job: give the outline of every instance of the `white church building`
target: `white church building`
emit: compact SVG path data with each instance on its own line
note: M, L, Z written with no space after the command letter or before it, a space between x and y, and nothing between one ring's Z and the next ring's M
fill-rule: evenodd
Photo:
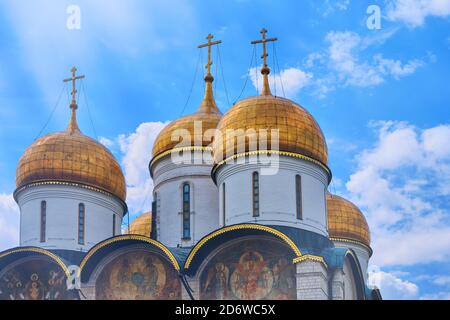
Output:
M211 46L221 41L212 42L212 36L208 36L208 58L204 97L195 113L174 120L161 131L154 144L148 173L154 181L152 209L134 220L123 235L121 225L128 212L126 201L126 183L119 163L105 146L80 132L76 117L77 107L75 81L79 78L74 67L71 79L73 85L70 122L64 131L48 134L34 141L24 152L17 165L15 199L20 209L20 246L0 253L0 300L90 299L159 299L258 300L269 299L296 300L311 299L332 300L381 299L380 290L368 287L367 270L371 252L369 227L363 214L353 203L328 191L332 176L325 137L319 125L310 113L298 103L272 94L269 85L269 69L266 59L266 43L276 39L267 39L263 28L262 39L254 42L263 44L263 62L261 70L263 85L260 95L244 98L233 105L222 115L214 99L211 71Z

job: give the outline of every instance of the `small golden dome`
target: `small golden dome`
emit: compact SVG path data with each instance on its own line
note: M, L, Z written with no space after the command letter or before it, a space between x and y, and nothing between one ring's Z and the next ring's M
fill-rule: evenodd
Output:
M142 235L145 236L150 237L152 224L152 214L151 212L147 212L140 215L136 218L130 223L129 230L128 234Z
M356 241L364 244L370 247L370 233L368 224L363 214L355 204L345 199L336 195L327 194L328 227L329 237L332 238L344 239Z
M277 151L291 152L309 157L320 162L326 166L328 162L328 154L326 142L323 134L319 126L311 114L297 104L287 99L273 96L268 94L252 97L242 100L237 103L224 115L217 128L220 131L221 139L216 139L213 147L214 153L214 159L216 163L245 150L244 152L255 151L249 148L249 140L242 136L246 130L255 130L257 136L252 136L252 141L259 141L260 130L266 130L267 134L267 146L263 150L271 150L271 129L278 129L279 139L279 146ZM229 129L234 130L242 129L241 133L234 136L227 133ZM257 150L262 150L258 146Z
M16 183L17 189L32 183L43 182L65 182L81 184L100 189L116 196L124 202L126 198L126 186L124 177L119 164L108 149L93 139L81 133L76 122L76 105L71 105L72 111L71 119L66 130L62 132L52 133L40 138L31 144L24 152L19 161L16 172Z
M205 147L211 145L215 131L206 131L210 129L216 129L217 125L221 119L222 115L217 106L213 97L212 86L213 77L210 74L205 77L206 86L204 98L197 111L193 114L185 116L173 121L162 130L156 139L153 147L152 154L153 158L158 156L177 147ZM180 140L172 141L172 135Z

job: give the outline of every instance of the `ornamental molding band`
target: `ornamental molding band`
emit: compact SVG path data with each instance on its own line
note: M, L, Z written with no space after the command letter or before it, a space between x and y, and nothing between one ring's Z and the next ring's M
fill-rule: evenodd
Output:
M325 267L328 267L323 257L309 254L305 254L305 255L293 259L293 263L298 264L296 263L300 263L304 261L313 261L322 263Z
M372 248L368 246L362 242L351 239L342 238L330 237L330 240L333 241L350 243L358 245L363 247L368 251L370 256L371 256L373 252Z
M199 151L206 152L204 151L212 152L212 147L196 146L191 146L187 147L180 147L171 149L161 153L156 156L152 158L149 164L149 167L150 171L151 169L159 159L161 159L173 153L191 151Z
M214 178L219 167L239 158L252 156L259 155L276 155L290 157L304 160L310 162L319 166L327 173L328 179L328 183L330 183L332 178L332 174L330 169L326 165L319 161L310 157L297 153L283 151L269 150L257 150L241 153L236 154L225 159L215 164L214 168L213 166L212 174Z
M53 185L60 186L67 186L76 187L97 192L107 196L115 199L121 203L126 210L123 212L127 212L127 207L126 202L114 194L102 189L83 183L79 183L71 181L55 180L43 180L29 183L20 187L15 190L13 195L15 200L17 201L17 197L20 192L27 189L34 187L43 186Z

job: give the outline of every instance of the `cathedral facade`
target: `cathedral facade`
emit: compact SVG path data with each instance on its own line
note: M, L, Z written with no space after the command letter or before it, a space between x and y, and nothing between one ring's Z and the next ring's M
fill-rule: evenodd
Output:
M105 146L83 134L78 127L75 81L79 78L74 67L71 79L73 85L70 122L64 131L48 134L36 140L25 150L17 165L15 199L20 209L20 246L0 253L0 299L18 300L83 299L118 299L297 300L310 299L333 300L382 299L378 289L368 287L367 270L372 253L369 228L363 213L350 201L327 192L332 175L329 166L327 144L319 125L309 112L296 102L272 95L269 84L269 68L266 61L266 43L275 39L266 39L266 31L262 30L262 40L254 41L263 45L262 94L238 101L223 115L214 100L211 71L211 46L220 42L207 38L208 57L204 97L195 113L174 120L162 130L154 143L148 171L154 182L152 210L136 218L124 233L121 229L122 221L128 213L126 201L126 183L119 163Z

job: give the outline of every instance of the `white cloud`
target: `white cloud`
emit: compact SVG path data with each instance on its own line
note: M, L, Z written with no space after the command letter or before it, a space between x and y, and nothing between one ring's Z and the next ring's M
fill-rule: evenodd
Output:
M6 194L2 193L0 196L0 251L2 251L19 245L19 222L20 220L19 209L13 198L12 194Z
M433 284L434 283L438 285L445 286L450 285L450 276L438 276L433 280Z
M325 0L324 7L325 8L321 8L323 16L326 17L335 12L336 11L346 11L348 8L350 4L350 0Z
M105 146L105 147L110 148L114 145L114 141L111 140L107 138L103 137L99 137L99 142Z
M387 265L408 265L418 263L427 263L435 261L444 261L450 258L450 215L448 205L448 198L450 191L450 145L444 141L450 141L450 125L444 125L422 130L406 123L389 121L371 124L378 134L378 141L373 147L361 152L357 158L357 168L345 185L351 199L360 206L365 213L371 229L374 252L372 262L382 266Z
M441 291L439 292L430 294L426 294L421 297L422 300L450 300L450 292Z
M130 214L135 214L146 211L151 209L153 182L150 176L148 166L152 156L152 150L153 144L158 134L167 123L157 122L147 122L139 125L134 133L121 135L116 139L119 145L122 156L122 163L124 170L127 186L127 202Z
M384 58L381 54L375 54L372 60L364 60L360 57L362 49L374 43L374 40L370 40L362 38L357 34L353 32L329 32L326 37L329 47L327 52L329 68L335 72L338 79L349 85L364 87L377 85L385 81L385 77L392 76L397 79L401 77L414 73L417 68L423 65L422 61L415 59L405 63L398 60L388 59Z
M282 96L284 88L284 93L287 98L294 98L299 91L310 83L313 77L313 75L300 69L291 67L280 71L280 73L276 74L269 74L269 81L272 93L275 94L275 89L278 96ZM249 71L249 75L255 88L260 90L262 86L262 77L259 71L261 68L251 68Z
M415 284L409 281L403 280L392 273L381 271L375 272L369 272L369 282L377 283L378 289L379 287L383 299L389 300L410 299L417 299L419 296L419 287Z
M309 54L305 60L303 65L306 71L303 71L310 75L308 84L313 88L313 93L320 98L324 98L329 92L333 91L338 87L352 86L359 87L368 87L380 85L388 79L392 78L397 80L403 77L413 74L416 70L425 65L425 61L418 59L412 59L406 62L395 59L385 57L379 53L368 53L373 51L372 48L382 44L396 33L398 29L393 29L386 30L373 35L363 37L354 32L346 31L342 32L334 31L329 32L325 37L326 49ZM428 59L433 63L433 55L429 52Z
M446 17L450 15L450 0L392 0L388 3L387 10L387 18L393 21L399 21L404 23L411 27L417 27L423 25L427 17L431 16L438 17Z

